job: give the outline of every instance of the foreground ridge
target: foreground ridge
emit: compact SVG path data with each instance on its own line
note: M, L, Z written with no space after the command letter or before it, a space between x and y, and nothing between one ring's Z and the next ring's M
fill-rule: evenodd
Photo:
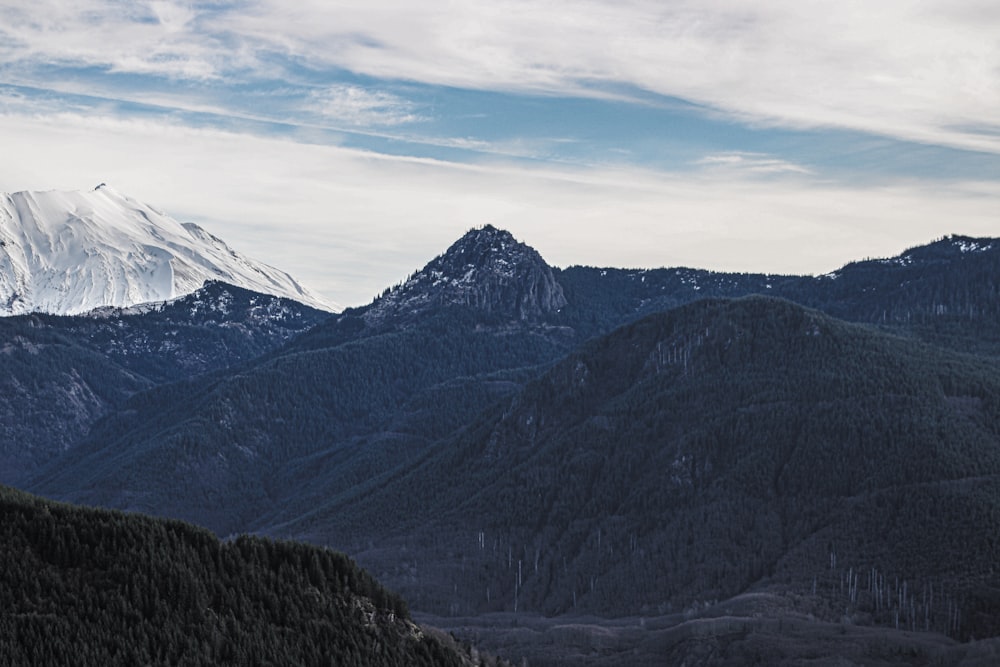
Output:
M87 665L182 664L235 664L469 665L472 659L413 624L403 600L388 592L341 553L304 545L244 536L224 543L207 531L182 523L53 503L0 486L0 665L64 664Z

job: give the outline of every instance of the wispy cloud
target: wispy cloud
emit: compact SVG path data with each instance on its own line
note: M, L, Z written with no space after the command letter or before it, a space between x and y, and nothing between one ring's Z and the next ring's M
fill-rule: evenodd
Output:
M800 165L761 153L728 152L709 155L698 160L697 164L711 168L737 170L755 174L786 174L790 173L805 174L812 173L812 170Z
M0 31L0 60L3 74L27 83L38 76L37 67L48 68L54 65L79 69L92 67L114 72L151 75L188 80L216 79L240 64L239 54L230 52L224 35L215 33L211 25L202 25L198 20L199 11L185 3L164 1L119 3L108 0L82 0L68 4L55 0L41 0L29 3L3 1L0 5L4 18Z
M417 122L424 119L415 112L415 105L411 102L393 94L381 91L373 91L354 85L335 85L313 95L316 111L324 117L352 127L393 126Z

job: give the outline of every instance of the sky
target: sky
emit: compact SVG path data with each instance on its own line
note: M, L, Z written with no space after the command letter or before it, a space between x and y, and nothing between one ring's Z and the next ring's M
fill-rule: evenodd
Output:
M0 191L89 189L103 182L182 221L194 221L246 254L289 272L316 292L343 306L360 306L422 266L471 228L488 224L507 229L555 266L692 267L731 271L821 274L857 258L889 256L949 234L1000 236L1000 4L993 0L573 0L330 1L0 0Z

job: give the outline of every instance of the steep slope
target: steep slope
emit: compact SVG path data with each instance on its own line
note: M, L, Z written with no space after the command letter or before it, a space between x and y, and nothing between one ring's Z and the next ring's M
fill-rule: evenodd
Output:
M1000 352L1000 239L952 235L923 246L908 249L897 257L854 262L830 274L816 278L819 287L800 286L782 293L788 298L849 320L869 322L956 349L998 356Z
M178 380L232 366L272 350L296 334L329 317L328 312L316 310L292 300L252 292L219 283L211 283L189 295L169 302L73 317L37 314L0 318L0 355L3 371L0 375L0 483L19 484L40 466L77 444L99 418L109 414L131 395L162 382Z
M125 307L146 302L163 301L195 291L207 280L218 280L256 291L293 299L327 311L334 307L308 291L287 274L234 252L221 240L192 223L180 223L159 211L122 195L102 184L90 192L22 192L0 195L0 316L38 311L59 314L79 314L101 306Z
M229 664L473 665L471 656L429 635L409 619L404 601L387 591L343 555L315 547L243 537L225 544L206 531L184 524L51 503L0 486L0 665L48 665Z
M350 551L420 609L451 615L494 611L581 612L623 615L664 613L757 589L809 595L809 612L837 621L846 611L855 620L980 637L1000 634L995 563L1000 551L1000 421L1000 366L836 320L785 301L756 297L732 301L705 301L648 317L585 345L456 437L431 449L421 462L345 492L280 530L318 543L335 542ZM400 562L415 564L422 575L415 577ZM411 509L404 516L391 510L404 505Z

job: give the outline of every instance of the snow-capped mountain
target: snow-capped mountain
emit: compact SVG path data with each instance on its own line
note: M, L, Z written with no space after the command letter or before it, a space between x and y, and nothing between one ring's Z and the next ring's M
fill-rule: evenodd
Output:
M73 191L21 192L0 195L0 316L39 311L58 314L78 314L103 306L125 307L147 302L168 300L198 290L207 280L218 280L255 291L285 297L325 310L337 310L336 306L311 293L285 272L253 260L229 248L224 242L193 223L181 223L149 206L125 196L103 184L89 192Z

